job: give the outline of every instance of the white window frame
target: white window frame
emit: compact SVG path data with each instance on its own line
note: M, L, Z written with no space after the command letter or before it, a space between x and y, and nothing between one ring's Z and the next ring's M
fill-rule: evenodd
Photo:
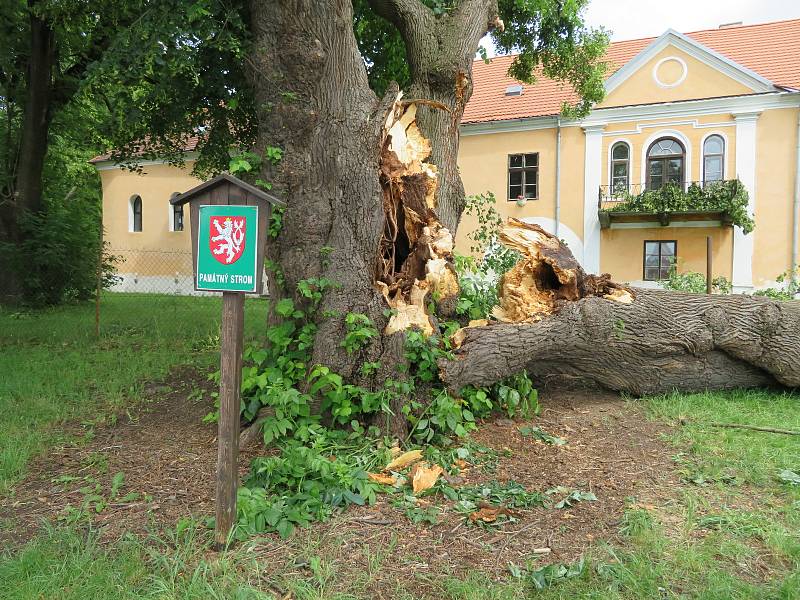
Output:
M728 137L721 131L712 131L702 136L700 143L701 158L700 171L700 176L699 180L705 182L705 143L708 138L714 136L718 136L722 138L723 142L722 171L722 180L725 181L729 172L728 165L729 151L730 149Z
M185 210L184 213L184 226L182 230L175 230L174 210L174 206L171 202L172 199L181 194L178 192L174 192L170 197L168 201L168 231L171 232L180 233L185 230L186 225L185 220Z
M143 223L143 200L140 194L134 194L129 197L128 203L128 233L141 233L143 230L144 221ZM142 214L142 218L141 229L138 231L135 230L134 223L135 219L134 214L134 203L137 197L139 198L142 208L141 212Z
M608 147L608 189L610 192L613 188L613 165L614 161L613 156L613 149L617 144L622 143L626 144L628 148L628 191L630 191L633 180L633 174L632 170L633 164L633 145L628 138L618 138L611 141Z

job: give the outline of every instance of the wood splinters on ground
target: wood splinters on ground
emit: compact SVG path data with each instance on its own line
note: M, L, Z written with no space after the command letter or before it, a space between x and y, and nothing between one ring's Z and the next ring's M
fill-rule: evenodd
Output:
M453 262L453 238L451 232L440 223L435 211L435 196L438 183L437 166L427 161L431 153L430 141L423 136L416 123L417 102L401 100L403 94L399 94L385 122L380 167L386 225L379 246L376 267L376 286L393 312L385 331L386 335L415 328L430 336L436 331L428 311L428 303L432 297L444 308L443 314L453 310L459 293L458 279Z
M418 461L422 460L422 450L411 450L398 456L389 463L384 469L384 471L397 471Z
M485 506L474 512L469 515L469 520L473 522L482 521L488 523L495 522L499 516L503 515L510 516L518 516L513 510L503 506L497 507Z
M396 482L396 477L390 475L379 473L368 473L368 477L370 480L380 484L385 485L393 486Z
M438 465L430 466L427 462L416 463L412 477L412 488L414 494L424 491L433 487L440 476L444 471L442 467Z

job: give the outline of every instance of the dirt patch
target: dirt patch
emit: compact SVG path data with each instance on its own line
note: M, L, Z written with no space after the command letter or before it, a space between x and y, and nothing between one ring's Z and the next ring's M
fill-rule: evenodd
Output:
M378 598L401 583L415 581L415 593L436 596L436 586L418 583L442 573L460 575L476 571L500 577L510 561L521 565L538 553L542 562L568 562L577 558L596 540L614 539L628 499L657 505L669 500L678 483L670 456L672 451L659 437L669 426L647 420L636 402L627 402L612 394L581 392L551 392L542 395L543 413L533 424L568 441L564 446L549 445L519 433L524 423L505 419L484 423L472 439L499 452L499 459L491 473L475 467L464 472L464 484L513 480L531 491L544 491L558 486L595 493L597 501L583 501L568 509L540 508L522 510L518 521L487 529L471 525L446 502L433 500L445 508L437 525L413 524L391 504L392 496L381 494L375 506L352 508L328 522L300 532L286 542L271 534L258 540L253 552L264 557L266 571L286 572L311 547L331 561L338 572L373 573L367 587ZM148 390L148 401L132 415L119 418L116 423L97 427L88 441L52 451L31 464L28 478L17 486L13 497L4 499L0 519L13 527L0 533L0 542L21 542L35 534L43 520L90 517L105 539L114 540L126 532L141 533L160 527L173 528L178 520L187 516L204 517L213 514L216 427L201 421L212 408L211 385L204 374L184 368ZM99 513L92 502L77 514L92 486L104 500ZM124 473L124 482L112 499L111 481L116 473ZM240 470L244 476L255 453L241 455ZM375 556L383 557L380 569L375 570Z
M133 410L119 415L108 423L88 428L73 426L70 433L78 441L73 445L52 449L32 462L26 479L17 485L12 496L1 500L0 521L12 526L0 531L0 543L12 541L23 542L36 534L44 520L83 520L87 514L107 539L116 539L126 532L143 533L155 526L173 527L179 519L190 516L213 516L214 476L216 461L216 425L203 423L203 417L213 410L212 391L216 388L207 375L192 368L174 370L164 381L146 385L144 392L144 402ZM124 481L112 498L112 481L116 473L123 473ZM102 510L97 513L97 500L84 505L88 495L102 495ZM246 473L252 457L243 452L240 463L242 474Z
M465 475L465 485L496 479L501 482L516 481L530 490L543 491L558 487L594 492L598 501L576 503L570 509L537 508L520 511L519 521L492 529L467 524L463 516L451 510L443 513L439 525L429 526L412 524L391 505L391 498L381 495L375 506L350 510L335 521L315 527L313 533L292 546L294 555L302 555L304 547L321 539L335 540L335 554L326 556L338 569L360 574L371 572L367 597L390 598L399 585L413 587L414 597L440 598L445 594L437 584L445 573L463 577L476 571L498 579L507 577L509 562L521 566L533 558L540 565L553 562L571 562L579 558L595 541L618 541L619 524L629 500L648 505L663 505L673 499L679 483L668 446L660 439L667 426L647 420L636 402L626 402L613 393L552 393L542 397L543 415L533 423L550 433L568 439L564 446L549 445L519 434L524 423L503 419L484 424L472 439L509 455L501 458L494 473L488 474L472 468ZM262 549L273 556L281 541L264 544ZM388 551L379 570L374 569L375 556ZM553 495L554 503L563 496Z

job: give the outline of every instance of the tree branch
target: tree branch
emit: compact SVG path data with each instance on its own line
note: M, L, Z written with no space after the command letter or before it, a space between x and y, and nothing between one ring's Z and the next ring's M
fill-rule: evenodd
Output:
M435 19L433 12L419 0L368 0L368 3L375 13L392 23L403 33L412 27L418 27L422 25L424 21Z
M463 23L464 19L468 22L477 21L476 17L482 13L486 16L485 28L481 36L495 27L502 31L504 27L503 22L499 17L499 12L497 0L462 0L451 14L451 18L455 21Z

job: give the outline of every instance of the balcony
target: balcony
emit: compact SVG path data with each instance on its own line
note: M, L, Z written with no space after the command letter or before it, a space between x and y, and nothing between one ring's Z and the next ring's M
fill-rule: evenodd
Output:
M739 179L704 183L700 181L677 183L669 183L658 189L648 190L644 184L632 184L626 188L606 186L600 186L598 200L598 215L601 228L618 227L641 227L647 224L668 225L689 222L698 226L702 223L709 226L725 226L738 225L747 233L753 229L754 224L748 213L748 197L746 189Z

